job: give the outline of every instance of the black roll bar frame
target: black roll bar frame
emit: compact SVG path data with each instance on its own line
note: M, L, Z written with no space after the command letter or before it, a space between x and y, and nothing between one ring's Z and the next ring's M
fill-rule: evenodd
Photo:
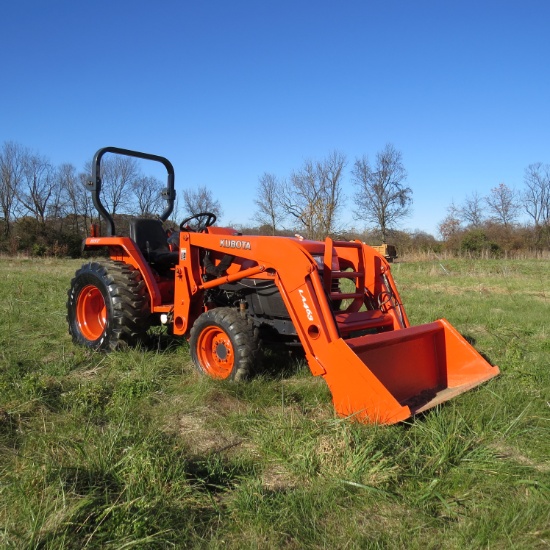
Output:
M85 185L91 193L94 206L107 224L108 236L116 236L114 219L107 211L101 201L100 196L102 183L101 178L101 159L106 153L110 153L143 159L158 162L164 165L167 171L167 187L161 191L162 198L167 201L167 206L159 218L163 223L173 211L176 195L175 186L175 176L174 169L170 161L164 157L156 155L110 146L99 149L94 156L92 166L92 178Z

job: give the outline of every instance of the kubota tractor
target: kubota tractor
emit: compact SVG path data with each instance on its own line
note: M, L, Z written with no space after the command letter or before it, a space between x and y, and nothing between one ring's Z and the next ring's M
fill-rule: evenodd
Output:
M499 374L444 318L421 326L411 327L392 277L388 261L374 249L357 241L335 241L329 238L321 242L286 237L246 236L230 228L215 227L216 215L206 212L181 221L179 232L169 238L162 225L173 210L175 195L173 165L164 157L113 147L100 149L93 158L92 179L89 184L94 204L107 225L108 236L93 235L84 241L84 250L91 251L106 247L110 260L92 260L81 267L72 280L67 302L69 331L75 343L97 350L111 350L140 342L152 324L167 324L173 333L188 338L193 362L199 371L214 378L241 380L254 370L261 341L302 347L312 374L323 377L332 393L336 413L365 422L393 424L443 402ZM163 163L168 173L167 187L162 193L168 205L158 219L134 218L130 223L128 236L116 235L114 221L101 203L101 159L107 152Z

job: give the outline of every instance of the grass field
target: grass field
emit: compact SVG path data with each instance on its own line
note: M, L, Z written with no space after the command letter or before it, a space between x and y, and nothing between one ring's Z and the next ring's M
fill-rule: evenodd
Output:
M247 383L221 383L199 377L192 367L186 341L174 342L161 333L155 334L153 349L97 354L72 346L65 323L65 301L70 278L82 261L1 258L0 267L0 547L27 549L140 548L397 548L418 549L461 548L550 548L550 261L448 261L397 263L391 268L413 325L445 317L503 372L499 377L410 422L389 427L361 425L336 418L323 380L312 377L304 364L289 362L273 366Z

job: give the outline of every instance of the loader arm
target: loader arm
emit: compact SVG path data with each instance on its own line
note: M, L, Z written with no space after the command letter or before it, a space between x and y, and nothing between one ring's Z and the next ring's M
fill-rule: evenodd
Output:
M356 288L362 288L380 298L379 310L356 311L357 301L351 304L352 313L331 313L335 323L322 322L331 314L327 299L330 287L323 286L316 268L306 275L304 284L293 290L285 288L288 267L282 267L279 272L279 284L299 333L313 375L321 375L330 388L336 412L340 415L371 423L393 424L438 405L496 376L499 372L498 367L493 367L444 319L411 328L391 274L388 262L369 247L363 245L358 249L360 260L365 267L363 275L351 275L356 281ZM359 327L380 331L344 339L345 325L351 315ZM394 321L391 331L385 325L387 317ZM354 248L345 244L342 248L349 251ZM351 261L352 255L347 254L347 260ZM330 243L337 248L339 243Z
M206 289L246 278L270 279L277 285L304 350L311 374L323 377L330 389L337 414L364 422L390 424L401 421L447 400L497 375L500 370L490 365L445 319L411 328L391 274L389 264L380 254L363 244L325 241L322 253L324 268L321 278L318 264L308 249L309 244L296 239L248 236L229 237L217 234L181 234L181 260L178 269L183 284L176 285L175 330L184 335L200 313L185 306L197 302L196 297ZM198 267L198 257L206 251L222 256L231 253L236 258L225 275L205 282ZM343 311L333 311L330 298L341 298L332 288L334 278L347 278L355 284L355 291L341 294L349 297L351 303ZM333 269L330 258L335 254L346 270Z

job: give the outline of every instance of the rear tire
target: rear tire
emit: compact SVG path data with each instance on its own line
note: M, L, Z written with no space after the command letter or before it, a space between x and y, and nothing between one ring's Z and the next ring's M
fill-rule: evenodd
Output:
M242 317L238 310L222 307L207 311L198 317L190 332L190 348L191 356L196 368L202 373L216 379L227 379L239 381L249 377L253 369L258 354L259 346L258 332L250 321Z
M67 312L69 331L74 343L96 350L112 351L130 345L135 345L146 333L150 325L149 299L147 289L139 271L123 262L106 261L102 262L91 262L82 266L75 274L68 293Z

